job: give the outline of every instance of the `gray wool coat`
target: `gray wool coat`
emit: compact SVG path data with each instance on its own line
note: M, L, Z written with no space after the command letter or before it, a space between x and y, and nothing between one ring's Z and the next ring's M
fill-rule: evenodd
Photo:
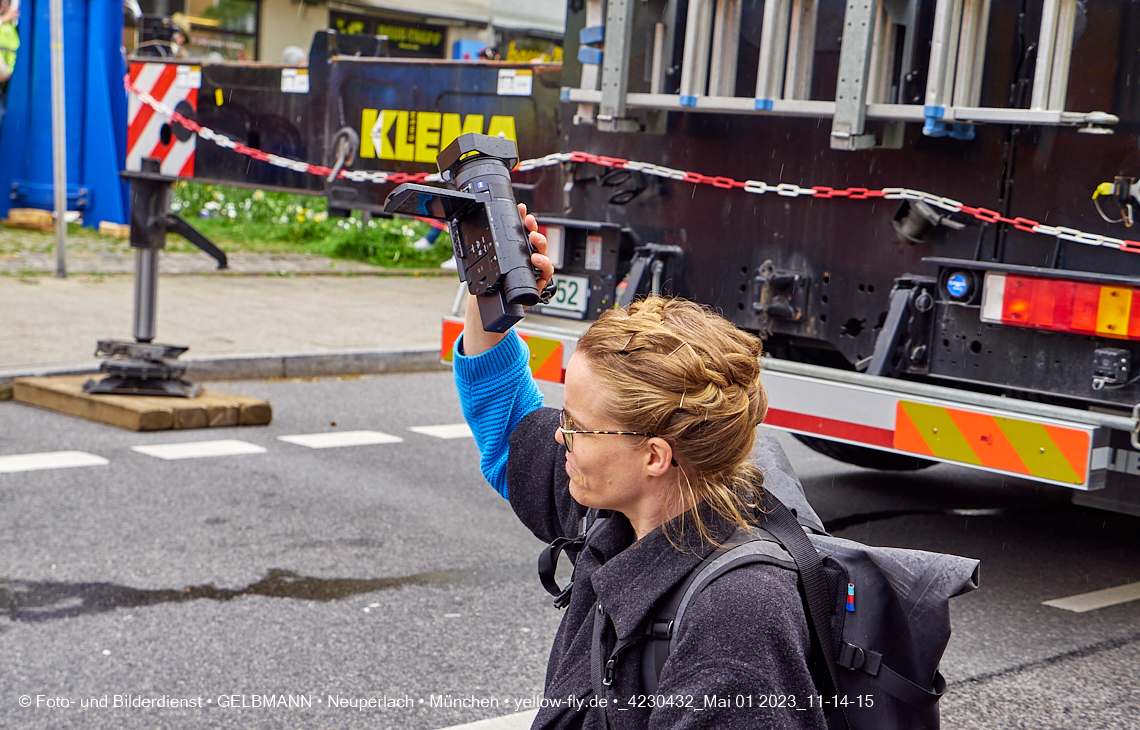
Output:
M808 667L810 640L795 573L775 566L753 565L727 573L708 586L689 606L679 631L677 648L663 666L657 697L673 698L662 703L639 698L641 652L636 648L618 656L614 681L606 692L608 725L615 730L653 728L715 728L727 730L821 730L827 726L817 704L808 708L809 696L817 692ZM601 623L603 651L607 658L618 641L642 632L655 604L714 549L689 531L684 552L672 546L660 527L636 543L629 521L617 513L596 530L577 559L573 594L556 636L547 667L543 706L532 728L599 730L604 727L600 709L589 707L595 696L591 672L591 646L596 624ZM552 438L558 423L558 410L543 408L526 415L511 436L507 476L509 502L523 523L543 542L577 535L579 522L586 510L570 496L564 448ZM710 517L711 533L720 542L733 533L732 524ZM777 482L789 480L784 473L769 475Z

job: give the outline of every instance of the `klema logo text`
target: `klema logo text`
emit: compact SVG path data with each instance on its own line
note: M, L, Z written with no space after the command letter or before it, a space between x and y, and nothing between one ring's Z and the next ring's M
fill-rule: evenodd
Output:
M491 136L501 136L517 142L515 119L511 116L492 116L484 128L484 115L417 111L364 109L362 113L360 157L427 163L435 163L437 154L463 133L484 133Z

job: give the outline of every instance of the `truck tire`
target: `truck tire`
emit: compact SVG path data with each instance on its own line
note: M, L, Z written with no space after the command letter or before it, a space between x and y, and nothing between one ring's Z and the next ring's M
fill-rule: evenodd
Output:
M865 468L890 471L915 471L933 466L936 462L913 456L899 454L797 434L793 434L796 439L816 452L845 463Z

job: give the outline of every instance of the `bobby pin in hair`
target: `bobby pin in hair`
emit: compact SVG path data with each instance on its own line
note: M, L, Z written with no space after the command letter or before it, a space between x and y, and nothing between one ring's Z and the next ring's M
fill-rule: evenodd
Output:
M688 343L682 340L681 344L673 351L668 355L670 357L680 350L683 347L688 346Z

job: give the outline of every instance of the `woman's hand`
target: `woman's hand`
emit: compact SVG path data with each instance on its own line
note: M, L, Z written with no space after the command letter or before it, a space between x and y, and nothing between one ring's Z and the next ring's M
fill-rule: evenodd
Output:
M498 333L486 332L483 328L476 297L468 295L463 340L463 354L469 357L473 357L491 349L504 339L507 333ZM548 242L545 236L537 230L539 226L534 216L527 213L526 205L520 203L518 207L520 216L529 235L529 241L537 252L531 255L531 261L534 267L540 271L537 281L537 287L540 294L551 281L554 273L553 265L547 254Z
M541 272L537 282L537 287L540 294L551 281L554 273L554 267L547 255L548 242L545 236L537 230L538 226L535 216L527 214L526 204L519 203L518 207L525 226L529 233L530 242L538 252L531 256L532 265Z

